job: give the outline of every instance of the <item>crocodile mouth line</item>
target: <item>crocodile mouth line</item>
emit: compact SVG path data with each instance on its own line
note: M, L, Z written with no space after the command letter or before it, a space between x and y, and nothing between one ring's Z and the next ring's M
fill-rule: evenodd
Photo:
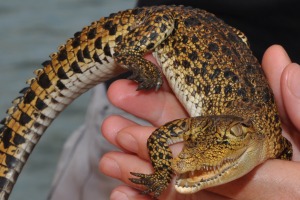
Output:
M239 159L241 158L244 153L244 150L241 154L234 158L227 158L218 164L214 165L203 165L193 171L189 171L178 175L175 185L176 190L181 193L193 193L205 188L208 186L213 184L217 182L224 175L231 169L238 167L239 163Z

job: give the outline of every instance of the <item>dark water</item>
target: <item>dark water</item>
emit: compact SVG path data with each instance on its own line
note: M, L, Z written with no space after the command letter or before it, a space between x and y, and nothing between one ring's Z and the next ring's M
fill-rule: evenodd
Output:
M136 2L131 0L11 0L7 1L1 0L0 3L0 117L4 118L6 109L11 106L11 100L18 96L19 90L26 86L25 81L33 76L33 70L40 67L40 63L47 59L49 54L55 51L59 45L63 43L76 32L80 30L83 26L88 25L93 21L98 19L102 16L107 16L109 13L128 8L132 8ZM65 140L70 134L74 130L83 122L86 108L89 100L89 92L78 99L65 111L58 117L44 135L31 156L17 183L10 199L30 199L35 200L46 199L55 169L56 163Z

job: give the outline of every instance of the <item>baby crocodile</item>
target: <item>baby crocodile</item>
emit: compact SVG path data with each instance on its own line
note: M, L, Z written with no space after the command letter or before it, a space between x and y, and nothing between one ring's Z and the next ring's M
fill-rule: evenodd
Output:
M119 12L103 18L85 27L59 48L58 52L50 55L50 59L42 63L43 68L35 70L36 77L28 80L29 86L21 90L22 96L15 99L12 107L7 110L8 116L1 121L3 125L0 129L0 199L7 199L25 162L43 133L57 115L78 96L100 82L103 82L127 70L133 71L131 78L139 83L138 89L159 89L162 84L162 71L174 92L192 118L175 120L157 129L148 140L149 153L155 172L150 175L132 173L135 177L130 181L146 186L145 192L158 197L167 186L175 172L178 176L175 186L179 193L192 193L201 189L225 183L238 178L247 173L257 165L270 158L291 159L292 153L291 145L281 134L281 126L273 95L258 61L252 54L245 35L204 10L180 6L156 6L158 7L138 8ZM184 147L181 153L173 160L169 145L184 140ZM142 57L148 52L152 52L160 66L161 70Z

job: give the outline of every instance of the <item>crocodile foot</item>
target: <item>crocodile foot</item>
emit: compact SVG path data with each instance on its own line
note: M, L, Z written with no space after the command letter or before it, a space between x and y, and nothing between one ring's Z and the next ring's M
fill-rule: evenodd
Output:
M130 181L136 184L144 185L147 189L142 192L142 194L152 194L154 198L158 198L162 192L163 191L166 189L170 181L170 178L165 178L170 176L163 173L159 173L159 172L152 174L144 174L132 172L129 173L133 175L134 176L139 178L129 178Z

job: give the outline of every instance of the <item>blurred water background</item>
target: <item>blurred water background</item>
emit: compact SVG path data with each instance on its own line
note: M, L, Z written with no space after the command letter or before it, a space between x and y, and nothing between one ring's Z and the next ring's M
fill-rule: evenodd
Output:
M102 16L106 16L112 12L134 7L136 1L130 0L8 0L10 1L0 0L0 118L4 118L6 109L11 106L11 100L18 96L18 92L25 86L25 81L29 78L33 77L33 70L39 68L41 63L48 58L49 54L56 51L58 46L62 44L76 32L80 30L83 26L88 25L93 21L97 20ZM74 130L83 122L85 113L89 100L89 92L79 98L56 119L44 135L35 149L19 178L10 199L26 199L37 200L46 199L51 183L59 156L64 142L69 135Z

